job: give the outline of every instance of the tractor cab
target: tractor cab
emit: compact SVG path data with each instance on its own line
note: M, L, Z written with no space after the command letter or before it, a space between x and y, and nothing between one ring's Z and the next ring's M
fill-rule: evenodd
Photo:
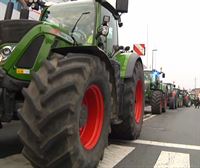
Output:
M148 86L146 85L149 85L151 90L158 89L162 89L161 83L162 83L161 77L164 78L165 78L165 73L157 71L158 70L152 69L154 70L144 70L144 76L146 89ZM162 73L162 77L161 75Z

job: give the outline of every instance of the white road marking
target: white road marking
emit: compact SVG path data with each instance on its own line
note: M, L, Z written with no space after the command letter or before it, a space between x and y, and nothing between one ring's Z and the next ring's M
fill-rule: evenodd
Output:
M166 147L177 148L184 149L197 150L199 151L200 150L200 146L193 145L181 144L171 143L161 142L155 141L141 140L137 139L139 140L130 141L133 143L142 144L148 145L159 146Z
M145 118L149 117L153 114L145 114L144 117Z
M157 115L150 115L152 116L148 116L148 117L143 119L143 121L145 121L152 118L156 116Z
M131 152L136 148L132 147L116 145L111 145L113 144L110 145L106 148L104 152L104 156L103 160L99 162L98 168L111 168L118 164L122 159L123 159Z
M190 168L190 155L185 153L170 152L166 151L162 151L158 159L157 160L156 165L155 163L154 168Z

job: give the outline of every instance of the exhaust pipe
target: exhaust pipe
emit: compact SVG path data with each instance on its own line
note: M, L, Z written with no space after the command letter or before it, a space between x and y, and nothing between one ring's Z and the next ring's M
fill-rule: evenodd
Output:
M29 19L29 9L25 8L22 8L20 11L20 19Z
M7 5L6 11L5 15L4 20L10 20L12 16L14 5L14 3L10 1L9 1Z

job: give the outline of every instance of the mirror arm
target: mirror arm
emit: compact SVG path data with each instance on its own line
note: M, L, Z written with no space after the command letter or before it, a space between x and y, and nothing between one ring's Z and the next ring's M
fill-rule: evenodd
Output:
M97 0L95 1L101 4L101 5L110 11L115 19L118 20L121 18L119 13L117 11L112 5L105 0Z

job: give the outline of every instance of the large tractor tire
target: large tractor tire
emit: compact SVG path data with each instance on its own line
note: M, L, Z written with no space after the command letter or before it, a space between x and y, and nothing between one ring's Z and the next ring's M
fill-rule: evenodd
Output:
M42 168L64 168L68 167L79 168L91 168L96 167L103 156L104 149L108 144L108 136L110 125L111 98L112 86L109 79L109 73L106 69L104 62L100 61L100 59L93 55L81 54L68 54L67 56L62 58L55 56L55 58L50 61L46 60L43 65L37 73L33 73L33 78L28 88L23 90L25 98L24 106L20 114L20 118L22 123L22 127L19 133L20 138L24 144L23 153L28 160L32 163L33 167Z
M141 62L137 61L135 66L134 68L133 75L130 79L125 79L124 84L123 103L121 110L122 110L122 114L121 118L123 122L121 124L117 125L112 125L112 129L111 136L113 138L129 140L137 139L140 135L141 130L143 121L144 107L144 79L143 68Z
M175 109L176 107L176 102L174 97L170 97L169 100L169 108L171 109Z
M152 110L152 114L162 114L162 92L160 91L153 91L152 96L151 104Z

